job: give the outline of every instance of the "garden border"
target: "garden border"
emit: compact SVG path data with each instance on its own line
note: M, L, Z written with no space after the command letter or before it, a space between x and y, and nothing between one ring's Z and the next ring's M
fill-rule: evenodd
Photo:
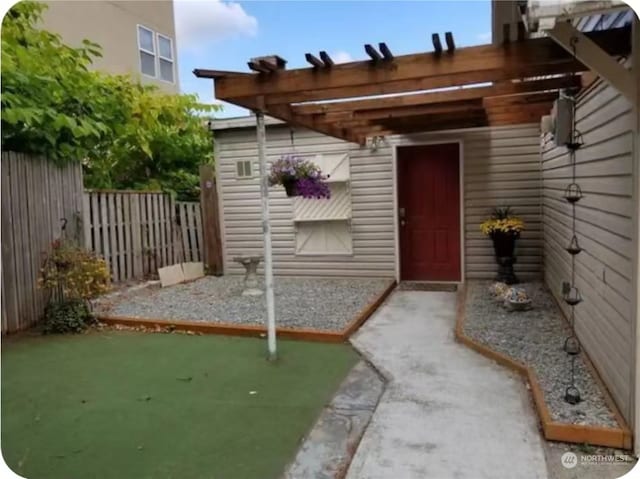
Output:
M601 390L619 425L619 428L611 428L561 423L553 420L545 402L543 393L534 371L528 366L488 347L464 334L463 329L466 318L466 310L467 290L466 286L462 285L457 296L457 315L455 329L455 337L461 343L480 354L518 373L529 383L534 402L541 424L544 436L548 440L582 444L587 443L592 445L619 448L628 450L632 448L633 442L632 433L610 395L587 354L583 351L585 362Z
M262 337L266 335L267 331L266 327L250 325L240 325L229 323L209 323L201 321L173 321L165 319L143 318L124 316L113 316L98 314L97 319L102 323L109 325L120 325L150 329L164 328L172 330L189 331L205 334L214 334L240 336ZM327 331L304 328L276 328L276 334L282 338L333 343L345 342L354 332L358 330L375 311L395 288L398 282L391 279L382 292L372 301L368 304L340 331Z

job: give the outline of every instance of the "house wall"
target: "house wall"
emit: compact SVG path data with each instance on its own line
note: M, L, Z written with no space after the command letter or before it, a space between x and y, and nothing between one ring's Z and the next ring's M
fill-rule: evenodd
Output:
M42 28L61 35L64 42L72 46L79 46L85 38L101 45L103 56L95 60L94 65L95 69L114 74L131 74L145 83L155 85L169 92L179 92L176 39L174 22L173 1L169 0L126 1L57 0L46 2L47 8L43 15ZM171 38L173 42L174 58L174 76L176 81L172 83L151 78L140 74L137 28L138 23L156 32Z
M508 203L524 218L528 226L519 243L517 274L526 279L541 276L541 249L542 251L539 134L538 125L474 129L394 137L375 151L314 132L296 129L292 143L289 127L281 125L267 126L267 148L269 161L293 151L299 154L350 153L353 256L295 256L295 227L292 221L292 202L279 187L270 189L270 204L275 274L284 275L364 276L395 277L396 269L393 146L425 142L462 140L464 160L465 274L466 278L493 278L496 268L490 241L481 235L479 225L492 207ZM236 160L251 160L256 177L258 168L255 127L216 130L216 148L218 182L222 211L225 273L242 274L243 268L232 261L235 255L262 252L262 237L258 179L236 179ZM230 121L219 121L220 125L231 125Z
M580 95L576 116L576 127L584 136L585 146L577 151L577 180L583 191L584 197L576 206L576 226L578 239L584 251L576 257L576 283L585 301L576 308L576 331L586 350L602 377L625 417L631 422L633 406L633 385L634 337L632 305L634 292L632 285L633 229L632 171L633 119L630 103L614 89L602 82L598 82ZM571 182L571 167L566 148L555 146L549 135L542 142L542 154L545 280L567 314L569 308L560 300L562 283L571 279L571 257L564 249L571 239L572 209L562 197L565 186Z

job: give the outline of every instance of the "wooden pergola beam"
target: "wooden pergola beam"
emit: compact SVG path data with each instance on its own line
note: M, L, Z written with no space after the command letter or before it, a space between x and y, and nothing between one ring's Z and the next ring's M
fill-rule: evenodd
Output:
M380 93L384 93L386 84L406 80L438 79L435 83L441 86L456 84L471 73L488 72L485 81L489 81L499 72L508 72L512 79L519 76L522 69L543 70L545 65L570 64L575 63L570 55L550 38L539 38L506 46L484 45L457 49L455 55L439 56L424 54L415 54L395 57L393 63L378 62L373 69L368 61L335 66L328 75L316 75L312 69L283 70L268 81L260 81L256 78L238 77L232 76L220 78L216 81L216 93L218 98L233 102L237 98L264 95L266 104L271 104L269 95L291 94L288 103L296 101L296 93L314 90L339 90L332 95L330 91L323 93L325 97L340 97L339 89L371 85L377 86ZM624 28L588 33L589 37L610 54L628 52L630 44L630 29ZM355 96L353 91L349 91L348 96ZM537 74L546 74L540 70Z
M326 68L331 68L335 63L328 53L325 51L320 51L319 54L320 58L324 63Z
M310 53L306 53L305 56L306 61L311 64L314 68L324 68L325 66L324 62L316 57L312 54Z
M482 101L478 100L453 102L412 106L389 108L373 109L360 111L331 113L317 116L316 121L320 123L334 123L347 124L350 122L356 122L364 120L369 120L418 116L428 114L452 113L476 110L484 108Z
M453 53L455 49L455 44L452 32L445 32L445 40L447 47L447 49L449 53Z
M439 35L438 33L433 33L432 36L432 44L434 49L434 53L439 56L442 52L442 46Z
M371 44L365 44L364 47L365 51L374 63L377 62L381 61L383 57L382 56Z
M448 102L481 99L487 97L493 97L522 94L524 93L580 87L580 81L579 77L566 76L562 77L522 82L506 82L495 85L483 87L465 88L445 91L431 92L382 98L326 103L320 103L293 105L292 110L297 114L306 115L345 111L357 111L389 109Z
M389 48L386 43L380 41L379 45L379 49L383 56L385 61L392 61L394 58L394 56Z

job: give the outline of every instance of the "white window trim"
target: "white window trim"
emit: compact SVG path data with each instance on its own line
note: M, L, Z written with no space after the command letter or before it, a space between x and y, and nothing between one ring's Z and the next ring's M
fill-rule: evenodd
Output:
M176 74L175 67L175 54L173 44L173 39L170 37L160 33L156 33L155 37L156 39L156 46L158 51L157 56L158 75L157 79L166 83L175 84L175 78ZM163 60L171 63L173 80L171 81L166 80L161 77L160 60ZM171 53L171 58L162 55L160 49L160 44L159 39L162 38L169 41Z
M254 178L253 166L253 162L250 160L236 160L235 163L235 173L236 179L241 180L246 180ZM249 175L238 175L238 165L242 163L242 168L243 172L247 172L245 168L247 163L249 163Z
M175 58L174 43L172 38L166 35L159 33L148 27L141 24L136 24L136 35L138 51L139 71L142 76L156 80L165 83L175 85L176 83L176 75ZM155 75L151 75L147 74L142 71L142 62L140 56L140 52L152 55L154 59ZM160 59L171 62L173 74L173 81L169 81L160 77ZM139 28L151 33L155 52L142 47L140 43L140 39ZM170 41L172 58L165 57L160 54L158 37L161 37Z

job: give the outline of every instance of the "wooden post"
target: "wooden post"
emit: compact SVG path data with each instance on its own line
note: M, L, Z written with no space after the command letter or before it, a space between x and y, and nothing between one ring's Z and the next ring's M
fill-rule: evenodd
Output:
M209 165L201 165L200 170L200 179L201 193L200 202L202 218L202 224L203 246L202 251L204 263L208 273L218 276L223 275L222 246L219 217L219 209L215 175L213 167Z

